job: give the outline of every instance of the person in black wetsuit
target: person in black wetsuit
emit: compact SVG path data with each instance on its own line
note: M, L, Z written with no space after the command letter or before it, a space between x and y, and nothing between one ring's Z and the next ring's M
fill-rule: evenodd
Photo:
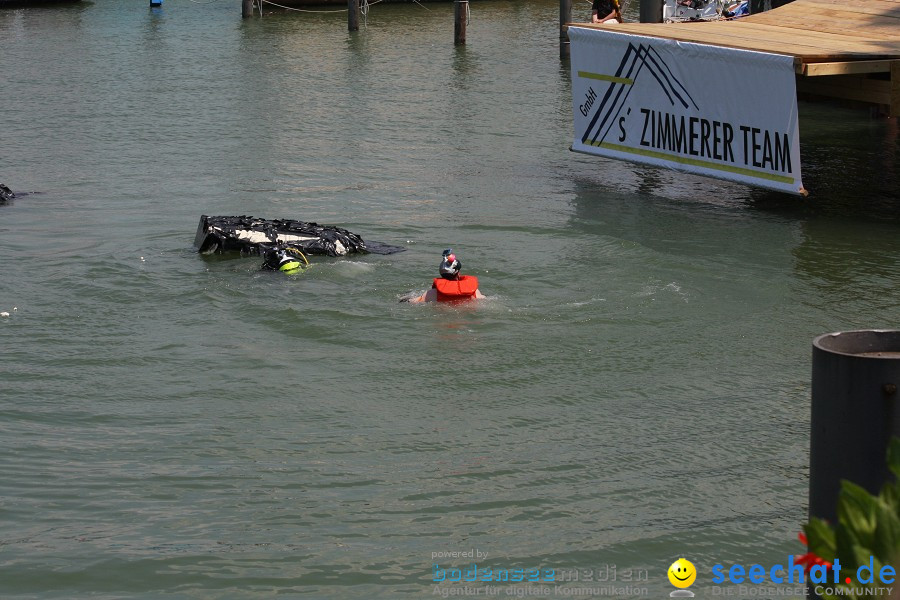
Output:
M615 0L593 0L591 20L592 23L602 23L608 20L616 19L616 4Z
M266 248L263 253L264 261L262 268L265 270L279 271L291 275L301 273L309 266L309 262L301 251L279 244L275 246Z

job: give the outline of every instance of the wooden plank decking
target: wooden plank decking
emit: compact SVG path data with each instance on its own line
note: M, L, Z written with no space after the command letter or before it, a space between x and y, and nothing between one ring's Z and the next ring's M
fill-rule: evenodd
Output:
M615 24L577 24L584 27L610 28L634 34L774 53L793 55L803 63L824 62L839 62L854 60L900 59L900 0L796 0L787 5L762 13L731 21L667 24L633 23Z
M580 27L609 28L636 35L669 39L793 56L798 77L798 92L866 102L883 106L891 116L900 116L900 0L795 0L788 4L772 10L730 21L665 24L637 23L611 24L575 24Z

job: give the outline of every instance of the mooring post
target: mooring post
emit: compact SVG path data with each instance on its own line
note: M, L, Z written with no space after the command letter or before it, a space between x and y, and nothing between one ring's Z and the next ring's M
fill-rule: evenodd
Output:
M813 342L809 487L809 515L836 522L836 506L842 478L854 482L875 495L891 476L886 464L886 453L891 438L900 434L900 330L863 330L827 334L816 337Z
M359 31L359 0L348 0L348 32Z
M564 60L570 57L570 45L567 33L567 24L572 21L572 0L560 0L560 16L559 49L560 59Z
M890 83L891 81L890 102L888 112L888 116L893 118L900 117L900 60L893 60L891 62ZM896 127L896 121L893 126Z
M659 23L663 22L663 0L640 0L640 22L645 23Z
M466 31L468 8L468 0L455 0L454 5L454 45L464 45L466 42Z
M253 0L242 0L242 18L247 18L253 16Z

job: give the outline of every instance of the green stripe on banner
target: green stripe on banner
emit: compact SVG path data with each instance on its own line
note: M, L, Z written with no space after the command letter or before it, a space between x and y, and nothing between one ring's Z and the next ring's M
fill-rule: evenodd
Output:
M794 184L794 178L787 176L782 176L734 166L726 165L649 150L634 148L606 142L599 143L595 142L589 142L590 145L616 151L650 157L677 163L729 172L751 177L773 181L786 184Z
M624 84L629 85L633 85L634 80L630 78L625 78L599 74L585 71L578 71L577 75L582 78L592 79Z

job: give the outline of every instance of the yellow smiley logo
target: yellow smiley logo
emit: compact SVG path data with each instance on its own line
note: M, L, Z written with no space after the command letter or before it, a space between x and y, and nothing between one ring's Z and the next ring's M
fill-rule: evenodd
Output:
M680 558L668 568L668 577L671 584L678 588L686 588L692 585L696 578L697 571L693 564L684 558Z

